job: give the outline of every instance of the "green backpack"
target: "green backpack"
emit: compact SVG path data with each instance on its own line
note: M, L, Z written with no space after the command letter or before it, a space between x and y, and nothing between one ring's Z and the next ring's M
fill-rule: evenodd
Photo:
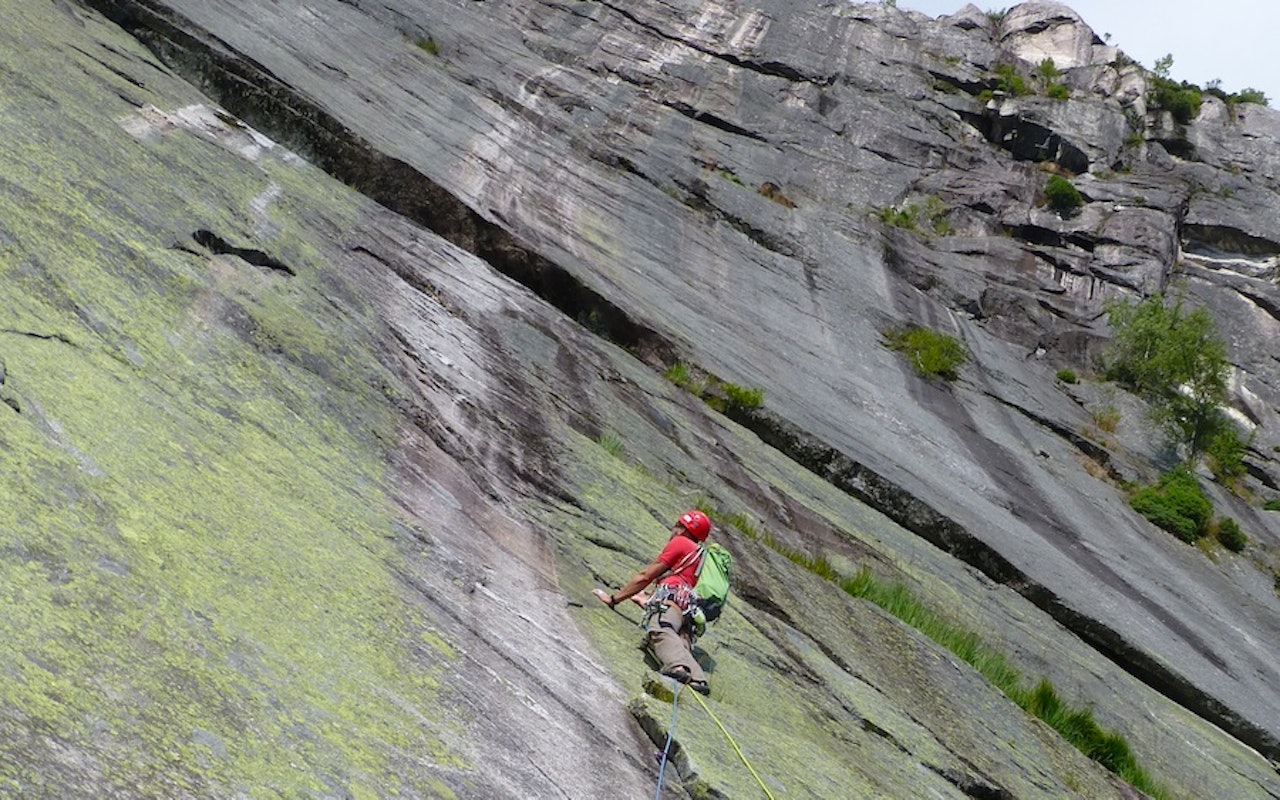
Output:
M698 606L705 616L706 621L713 621L719 617L728 598L733 559L731 553L716 543L708 543L701 547L703 555L697 571L698 576L695 587L695 591L698 597Z

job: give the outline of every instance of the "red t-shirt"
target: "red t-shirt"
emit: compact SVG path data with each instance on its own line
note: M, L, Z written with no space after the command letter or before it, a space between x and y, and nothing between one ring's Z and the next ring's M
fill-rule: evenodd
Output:
M678 572L674 572L660 580L659 584L676 586L683 584L693 587L696 583L699 558L690 556L698 549L698 544L685 535L675 535L669 541L657 558L670 569L674 569L679 565L684 564Z

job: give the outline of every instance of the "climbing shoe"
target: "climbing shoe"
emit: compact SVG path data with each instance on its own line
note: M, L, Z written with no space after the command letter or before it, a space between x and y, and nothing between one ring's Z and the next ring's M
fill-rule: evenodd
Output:
M689 684L692 678L691 674L687 668L680 666L670 668L661 670L661 674L671 678L682 684Z
M710 693L709 684L705 681L690 681L688 684L692 690L708 697Z

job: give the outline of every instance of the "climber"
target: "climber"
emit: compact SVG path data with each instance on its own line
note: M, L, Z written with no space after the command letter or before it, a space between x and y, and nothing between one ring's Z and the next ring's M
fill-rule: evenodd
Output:
M657 558L612 595L597 587L593 593L611 609L629 598L646 608L645 627L649 646L660 663L660 672L705 695L710 693L704 672L692 653L689 629L692 624L687 616L695 601L694 588L700 556L699 545L707 539L711 531L711 522L703 512L695 509L682 513L672 528L671 537ZM640 593L656 580L658 585L652 596L646 597Z

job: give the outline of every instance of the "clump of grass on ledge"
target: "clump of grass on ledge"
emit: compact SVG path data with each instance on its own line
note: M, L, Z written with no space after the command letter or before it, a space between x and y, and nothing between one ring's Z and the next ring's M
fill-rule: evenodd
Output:
M895 206L887 206L878 210L877 215L885 224L916 232L930 232L944 237L953 233L953 228L947 218L948 209L942 200L933 194L926 198L923 206L912 203Z
M621 457L624 450L623 441L615 434L607 432L600 435L598 443L606 452L615 457Z
M863 566L852 577L841 575L824 555L812 556L780 543L767 531L763 532L744 515L721 514L704 500L696 505L718 523L730 525L812 573L835 584L852 596L868 600L917 630L970 665L1026 712L1042 720L1081 752L1155 800L1170 800L1169 794L1138 763L1123 735L1105 729L1097 723L1091 709L1072 708L1060 697L1050 682L1043 678L1029 687L1020 672L1004 655L985 644L980 635L954 624L935 612L901 584L881 581ZM1280 577L1278 573L1276 590L1280 593Z
M954 337L931 329L917 326L911 326L883 332L885 346L892 350L903 353L908 356L916 372L923 377L931 379L937 377L946 380L957 379L959 367L967 360L968 353L963 343Z
M664 371L664 378L673 384L697 396L714 409L722 413L733 411L747 411L758 408L763 404L764 390L760 388L752 388L721 380L712 375L695 376L694 370L682 361L678 361Z
M439 55L439 47L435 40L429 36L420 36L415 40L415 45L422 50L433 56Z
M732 383L724 383L719 386L724 393L728 406L746 409L752 409L760 407L763 402L763 389L743 387Z
M684 361L677 361L665 370L663 375L666 380L681 388L691 389L693 377L689 367Z

